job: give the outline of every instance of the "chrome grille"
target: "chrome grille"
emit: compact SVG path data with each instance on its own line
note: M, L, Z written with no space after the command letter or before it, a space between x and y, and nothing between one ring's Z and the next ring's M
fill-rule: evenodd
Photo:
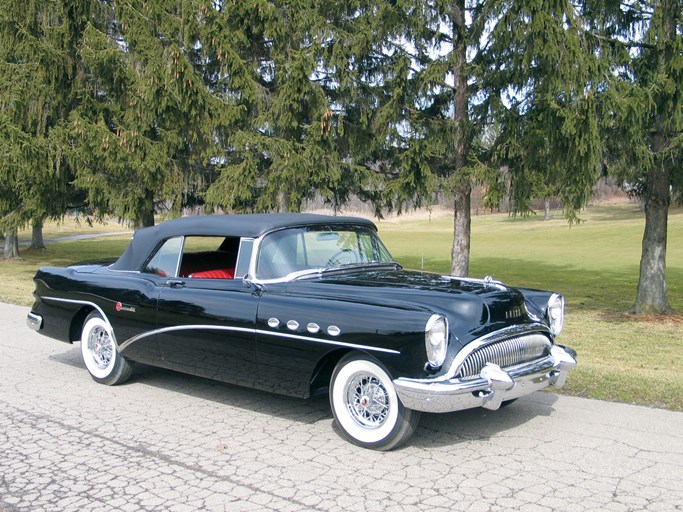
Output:
M530 334L495 342L476 349L468 355L461 365L456 377L461 378L468 378L478 376L483 367L489 362L497 365L502 368L506 368L533 361L545 357L550 353L551 343L547 336L540 334Z

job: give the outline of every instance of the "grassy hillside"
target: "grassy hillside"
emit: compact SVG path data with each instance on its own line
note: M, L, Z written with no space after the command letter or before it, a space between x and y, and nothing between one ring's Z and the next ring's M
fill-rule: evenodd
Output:
M635 204L591 207L582 214L583 223L569 226L559 213L551 221L543 221L542 216L515 219L504 215L489 215L474 217L472 227L471 277L482 277L488 274L508 284L554 290L563 293L567 300L567 314L565 331L558 341L578 349L580 365L570 376L565 392L581 396L638 403L683 411L683 285L683 209L673 209L670 214L667 260L667 281L670 304L678 314L665 318L634 318L627 314L635 298L644 218ZM381 236L394 256L407 267L447 273L450 267L450 251L452 240L452 218L447 214L411 215L378 222ZM125 248L131 235L119 235L90 240L50 243L46 251L23 251L22 260L13 262L0 261L0 301L28 305L32 303L32 277L39 265L65 265L72 262L118 256ZM113 224L88 228L69 219L59 226L46 226L46 238L100 231L122 231L121 226Z

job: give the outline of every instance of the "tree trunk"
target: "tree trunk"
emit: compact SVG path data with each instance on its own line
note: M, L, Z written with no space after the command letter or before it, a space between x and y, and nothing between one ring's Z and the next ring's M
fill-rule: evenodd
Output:
M544 200L544 220L547 221L551 219L550 208L550 199L551 198L547 197Z
M43 219L36 219L32 224L32 240L30 248L35 249L41 250L45 249L44 241L43 236Z
M466 277L469 273L471 218L470 204L471 200L471 187L469 183L465 183L455 189L454 210L454 238L452 250L452 261L451 274Z
M155 225L155 220L154 216L155 212L154 203L154 192L148 189L145 194L145 198L144 211L142 212L141 221L142 227L150 227Z
M636 299L633 309L634 313L640 315L650 315L666 314L672 311L668 303L666 285L666 257L667 235L668 211L670 203L670 179L666 167L663 162L660 166L654 166L648 175L647 192L645 198L645 212L646 220L642 244L642 249L640 265L640 274Z
M17 258L20 256L19 252L18 237L17 230L18 229L14 228L6 234L5 240L4 255L5 259Z
M154 211L152 208L152 210L145 212L143 217L142 220L142 227L146 227L155 226Z
M666 284L666 257L668 213L671 200L671 178L673 163L667 149L670 143L671 127L669 107L670 95L664 92L662 97L658 98L658 112L654 119L652 134L652 148L654 155L654 161L647 173L644 202L646 220L642 246L639 281L633 312L639 315L657 315L670 313L671 309L668 302ZM660 8L664 32L669 42L659 54L659 67L662 73L669 72L674 55L673 50L677 36L676 11L678 2L662 2Z
M454 49L455 59L453 72L454 76L454 121L455 125L454 146L454 167L453 171L454 195L454 237L452 249L452 257L451 274L466 277L469 273L471 218L471 186L469 176L464 175L469 148L468 139L468 121L469 123L466 59L467 44L466 37L465 0L456 0L453 17Z

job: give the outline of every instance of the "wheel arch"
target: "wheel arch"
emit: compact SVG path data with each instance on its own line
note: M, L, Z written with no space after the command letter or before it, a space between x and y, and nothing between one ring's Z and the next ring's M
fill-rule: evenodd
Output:
M326 354L316 365L311 375L309 390L311 396L324 394L328 390L332 374L338 362L347 354L356 351L349 349L336 349Z
M82 306L76 313L73 317L71 323L69 331L69 338L71 342L79 341L81 337L81 333L87 317L94 311L97 310L92 306Z
M113 332L113 327L108 317L98 305L89 302L85 303L81 302L82 306L73 317L69 329L69 337L71 342L78 341L80 340L82 330L88 317L91 313L96 312L101 316L105 323L109 326L115 345L118 350L118 343L115 335Z
M327 392L333 372L335 368L341 359L348 355L361 355L380 364L387 373L394 378L395 368L387 364L384 358L379 358L370 351L348 348L349 349L340 348L327 353L324 357L319 360L311 375L309 387L310 396L314 396L321 395Z

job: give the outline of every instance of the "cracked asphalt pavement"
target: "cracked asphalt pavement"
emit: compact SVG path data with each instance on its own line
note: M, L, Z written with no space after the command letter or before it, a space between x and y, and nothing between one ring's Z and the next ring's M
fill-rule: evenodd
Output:
M683 413L575 398L541 391L498 411L475 410L446 414L425 414L415 435L403 448L387 453L364 450L342 440L335 432L327 397L306 401L254 391L155 368L141 367L126 385L111 387L95 384L84 369L77 344L68 345L31 332L24 323L28 309L0 303L0 511L240 511L245 510L324 511L464 510L469 511L658 511L683 509Z

